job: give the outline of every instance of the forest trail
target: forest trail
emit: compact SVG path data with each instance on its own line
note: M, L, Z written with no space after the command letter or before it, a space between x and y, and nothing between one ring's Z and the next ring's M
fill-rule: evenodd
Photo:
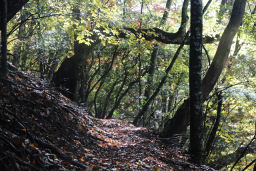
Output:
M92 128L88 131L91 135L98 138L98 146L102 147L104 150L100 157L100 161L107 166L111 165L113 167L118 170L125 168L134 169L134 170L141 169L150 170L163 168L171 170L182 170L184 169L177 164L182 164L186 165L186 157L180 153L178 149L169 147L165 144L158 140L157 135L152 131L145 128L136 127L126 121L116 120L118 119L105 120L101 119L97 121L96 127Z
M177 147L168 145L159 140L158 135L152 130L140 127L136 127L126 121L115 119L96 119L88 115L85 108L78 106L51 87L49 83L30 74L19 71L11 65L11 70L6 80L0 80L0 147L0 162L1 170L69 170L73 169L82 170L179 170L214 170L205 166L197 167L187 161L188 157Z

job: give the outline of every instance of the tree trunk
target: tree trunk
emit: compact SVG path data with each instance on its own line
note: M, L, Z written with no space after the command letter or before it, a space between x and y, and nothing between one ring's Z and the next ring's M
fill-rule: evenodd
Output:
M8 72L7 57L7 0L2 0L0 1L1 3L0 11L1 15L0 17L1 25L0 23L1 33L1 57L0 74L0 78L4 78L6 77Z
M225 65L230 52L231 44L232 46L232 41L234 37L237 32L240 25L241 24L245 9L246 1L247 0L236 0L234 4L230 20L222 35L216 52L213 60L210 67L205 76L202 83L202 100L205 101L215 85ZM166 122L164 130L161 132L161 136L164 137L170 137L174 134L182 134L186 132L186 129L189 124L189 120L190 116L189 113L189 104L187 103L183 103L179 108L172 119L170 119Z
M37 56L39 60L39 66L40 78L43 78L45 75L45 65L46 63L44 55L44 44L43 40L44 41L41 31L41 22L39 19L37 22L37 43L39 48L37 52ZM41 12L42 8L40 5L40 1L38 0L37 1L37 17L40 18L41 16L42 10Z
M158 94L160 90L164 84L168 76L168 74L172 68L181 51L188 36L186 35L184 39L183 44L180 45L175 54L171 62L168 67L167 67L165 71L165 75L162 78L158 86L155 90L154 92L147 101L142 107L138 114L135 118L133 122L134 125L138 125L137 124L139 120L146 112L149 106L154 99Z
M186 26L188 19L187 13L187 9L189 1L188 0L184 0L182 10L182 16L181 25L178 32L180 32L182 36L180 37L183 41L180 46L177 50L171 62L165 71L165 75L161 80L161 81L156 89L150 97L151 89L150 91L151 87L150 85L147 87L149 88L145 90L146 102L142 107L139 112L135 118L133 122L134 125L137 125L138 122L141 118L146 112L149 106L154 99L156 97L168 76L168 74L175 62L180 52L184 45L187 38L184 35L186 30ZM151 56L151 60L150 71L148 79L148 84L152 84L153 83L149 83L150 80L153 80L153 76L154 72L155 62L157 55L158 48L156 45ZM166 22L166 18L168 13L164 13L163 17L160 24L163 22ZM169 9L171 4L171 1L167 1L166 8Z
M227 0L221 0L220 9L219 7L218 17L217 15L218 19L218 23L220 24L222 22L223 16L225 13L227 6L226 8Z
M203 99L206 99L209 94L212 90L216 83L225 65L230 52L231 47L232 43L234 37L238 31L240 25L241 25L243 17L245 10L246 0L236 0L234 4L231 16L229 23L223 33L220 41L215 55L211 65L205 76L203 80Z
M253 143L256 138L256 134L255 133L253 137L248 144L240 154L231 168L230 171L233 171L234 168L243 157L244 156L246 155L246 151L249 151L250 150ZM256 127L255 130L256 132Z
M162 92L161 95L161 109L162 113L166 113L167 109L167 93L166 92Z
M144 93L145 98L146 102L149 98L150 97L153 83L153 78L155 71L156 60L158 52L158 47L157 44L154 48L152 53L151 54L150 65L148 74L147 79L147 86Z
M111 119L114 113L114 112L120 104L123 97L125 97L125 96L128 92L134 85L135 83L139 82L139 79L137 79L135 80L130 82L128 86L122 93L120 92L121 93L118 98L117 97L114 105L106 117L107 119ZM120 89L121 90L124 88Z
M5 0L8 1L7 8L8 9L7 12L7 22L9 22L20 9L30 0ZM3 1L1 1L1 6L4 5ZM0 18L1 16L3 14L0 14ZM0 29L1 31L1 27Z
M150 63L147 79L147 85L144 92L145 100L146 101L148 101L150 97L152 89L154 73L155 73L155 69L156 61L158 53L158 45L156 44L151 54ZM168 17L171 4L172 0L168 0L166 3L166 9L164 13L160 22L160 27L165 24ZM143 113L143 117L144 119L144 115ZM137 115L136 117L138 117Z
M73 100L77 100L78 96L79 89L81 88L80 80L82 76L82 72L85 67L86 60L92 51L94 45L92 45L88 46L84 44L80 44L79 47L76 52L75 55L70 58L65 58L65 59L58 70L58 71L54 73L53 78L52 80L55 86L60 88L60 90L64 95Z
M70 58L65 58L65 59L56 73L54 73L52 81L56 87L60 88L60 90L64 95L73 100L77 102L79 102L82 97L83 87L82 83L84 83L85 71L87 60L91 53L94 47L94 46L99 42L95 41L89 45L87 45L83 43L79 43L76 39L77 36L75 32L74 34L74 54L75 55ZM74 19L80 22L80 15L79 4L80 3L76 4L73 10L73 15ZM89 38L93 39L95 37L93 36Z
M221 112L222 106L222 101L223 101L221 93L220 93L218 94L217 95L217 101L218 99L217 106L217 116L215 122L208 139L206 144L204 152L205 158L207 158L208 157L213 145L214 140L220 123Z
M189 87L190 97L189 104L190 108L189 112L191 117L190 118L190 145L189 149L191 157L192 162L200 164L202 157L202 131L203 126L202 103L202 82L201 78L202 58L202 4L202 0L192 0L191 3L191 21L190 28L191 26L190 46L189 69Z
M146 101L148 100L151 94L151 92L152 86L151 86L153 83L153 77L155 72L155 68L156 60L158 53L158 45L155 45L155 46L152 52L150 61L149 74L147 78L147 88L145 90L144 95L146 99ZM164 25L166 22L169 14L170 8L172 1L173 0L168 0L166 3L166 8L159 25L160 27Z
M20 60L21 62L22 54L23 53L24 53L22 49L23 44L24 45L23 41L24 43L25 32L26 34L25 30L25 26L24 24L20 24L19 27L18 31L18 35L17 36L20 42L21 43L17 43L14 47L14 57L12 61L11 61L13 65L17 66L15 67L20 67L21 65ZM21 22L26 19L27 13L23 8L20 12L20 20ZM22 68L21 68L22 70L24 69Z

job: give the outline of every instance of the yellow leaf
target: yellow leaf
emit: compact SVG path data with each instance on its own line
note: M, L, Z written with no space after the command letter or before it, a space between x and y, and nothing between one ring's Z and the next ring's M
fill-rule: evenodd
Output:
M30 144L29 146L33 148L36 148L35 144Z
M85 160L83 156L80 158L81 163L82 162L85 162Z
M160 167L156 167L155 170L156 171L161 171L161 168Z
M57 157L54 153L53 158L54 160L58 158Z

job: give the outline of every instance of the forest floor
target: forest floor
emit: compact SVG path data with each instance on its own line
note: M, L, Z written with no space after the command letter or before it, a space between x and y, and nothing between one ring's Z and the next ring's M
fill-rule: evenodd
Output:
M158 171L163 170L214 170L206 166L202 166L198 167L188 162L188 156L178 147L169 145L163 142L158 138L158 134L152 130L140 127L136 127L126 121L114 119L96 119L88 115L85 108L78 106L51 87L49 83L36 77L31 74L19 71L12 66L7 79L0 80L0 169L3 170L96 170L154 170Z

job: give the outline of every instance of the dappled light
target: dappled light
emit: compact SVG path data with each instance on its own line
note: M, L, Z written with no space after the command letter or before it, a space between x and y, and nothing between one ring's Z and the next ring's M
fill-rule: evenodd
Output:
M0 170L120 170L189 171L210 170L251 171L256 169L256 15L256 7L255 0L185 0L179 1L167 0L75 0L0 0L0 150Z

